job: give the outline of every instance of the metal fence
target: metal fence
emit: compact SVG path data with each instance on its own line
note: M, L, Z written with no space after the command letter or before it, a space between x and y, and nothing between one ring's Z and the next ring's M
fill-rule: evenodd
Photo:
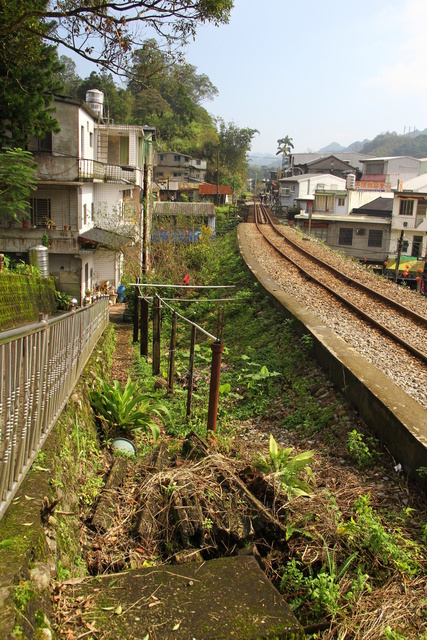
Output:
M57 420L91 354L94 347L109 322L109 310L108 297L103 297L92 305L47 321L0 333L0 520L4 514L37 454Z

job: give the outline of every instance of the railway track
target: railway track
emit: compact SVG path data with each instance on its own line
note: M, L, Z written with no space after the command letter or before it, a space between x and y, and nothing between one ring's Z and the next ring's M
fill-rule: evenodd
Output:
M321 287L358 317L392 340L423 365L427 365L427 318L419 313L344 273L335 267L314 256L299 245L283 235L279 228L275 225L269 212L265 206L255 203L255 223L258 230L270 246L297 269L304 278Z

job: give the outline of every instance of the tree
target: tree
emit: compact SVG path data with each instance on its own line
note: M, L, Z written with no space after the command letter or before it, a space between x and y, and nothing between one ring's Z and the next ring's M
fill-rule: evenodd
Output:
M198 75L196 67L175 61L173 55L160 49L155 39L149 39L144 42L142 47L134 52L128 87L134 98L133 120L156 127L158 139L163 141L163 148L176 149L195 156L202 146L205 133L209 137L214 129L212 119L200 105L201 101L211 98L218 92L206 75Z
M239 128L233 122L226 124L223 119L218 119L219 130L218 135L220 166L220 172L221 182L225 184L232 184L232 179L239 178L243 182L245 181L248 167L246 157L250 150L253 137L258 130L250 128Z
M7 146L25 147L29 133L41 138L51 131L58 131L57 121L51 117L52 111L48 109L53 97L53 93L61 91L61 83L57 76L61 68L55 47L43 43L43 37L48 35L52 27L47 23L40 24L36 17L23 18L19 28L11 32L0 29L0 147ZM0 0L3 24L7 24L14 19L14 13L22 10L22 6L30 6L35 11L43 11L46 6L46 0L33 0L23 3L18 0Z
M28 217L28 198L32 190L36 189L36 175L37 165L34 161L31 153L18 148L14 149L8 148L4 148L0 153L0 219L10 219L19 220L19 213Z
M276 155L282 154L282 170L285 165L285 158L290 152L294 147L292 140L287 134L285 137L277 140L278 146L278 150Z
M233 0L59 0L41 3L36 0L12 0L15 10L7 13L0 26L0 38L19 33L22 41L29 35L38 36L56 45L61 44L86 59L116 73L123 73L128 65L133 49L139 47L144 40L148 30L152 31L168 46L179 46L195 36L198 25L211 22L218 26L228 22L230 12L233 6ZM0 0L0 6L6 6L9 0Z
M100 73L92 72L86 79L81 80L76 92L76 97L82 100L86 100L86 92L91 89L97 89L103 92L104 96L104 115L117 122L124 124L130 123L133 104L133 98L130 92L117 86L114 81L112 74L103 71Z
M76 72L76 64L70 57L63 55L59 57L62 67L57 74L57 77L62 84L62 91L63 95L74 98L77 98L77 94L78 88L82 81L78 74Z

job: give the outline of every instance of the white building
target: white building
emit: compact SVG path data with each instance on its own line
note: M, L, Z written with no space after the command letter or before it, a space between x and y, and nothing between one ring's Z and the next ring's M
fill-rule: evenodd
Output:
M402 239L401 255L425 259L427 255L427 174L423 174L404 182L401 186L401 190L394 191L394 198L392 216L392 223L390 253L392 255L397 253L399 239Z
M30 199L30 219L28 228L24 228L25 220L21 223L3 224L0 228L0 250L4 253L25 259L28 249L43 242L49 249L49 273L55 277L57 288L82 300L87 290L92 291L107 281L116 288L120 282L122 267L122 251L125 245L149 236L149 216L144 218L141 203L142 193L150 195L152 176L152 163L155 132L153 128L105 123L102 119L102 93L95 90L87 93L92 105L68 98L55 98L55 115L61 129L58 134L48 134L44 140L31 139L28 146L38 164L38 187Z
M315 192L319 185L326 190L332 190L334 193L340 190L345 193L346 180L330 174L307 174L298 175L279 179L279 201L281 206L286 209L290 209L296 207L303 211L309 211L313 206Z

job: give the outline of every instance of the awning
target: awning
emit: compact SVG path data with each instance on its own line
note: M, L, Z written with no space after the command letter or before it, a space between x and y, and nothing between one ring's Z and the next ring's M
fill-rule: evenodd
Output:
M134 241L134 237L124 236L112 231L105 230L100 228L94 227L80 234L78 239L81 244L86 246L107 248L107 249L119 251Z
M399 272L408 271L409 274L414 275L420 275L419 270L424 273L425 264L425 260L421 260L415 257L401 256L399 263ZM395 271L396 267L396 263L397 257L393 258L388 258L387 263L386 269L388 270Z

